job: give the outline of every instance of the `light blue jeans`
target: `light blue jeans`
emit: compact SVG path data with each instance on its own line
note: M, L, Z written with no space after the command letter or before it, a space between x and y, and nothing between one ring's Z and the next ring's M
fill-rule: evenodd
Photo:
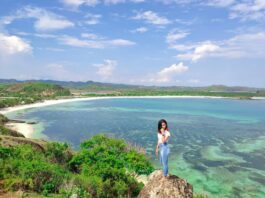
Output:
M170 148L169 148L167 143L162 143L159 145L160 153L160 164L164 166L163 167L164 176L167 176L168 174L168 156L170 152Z

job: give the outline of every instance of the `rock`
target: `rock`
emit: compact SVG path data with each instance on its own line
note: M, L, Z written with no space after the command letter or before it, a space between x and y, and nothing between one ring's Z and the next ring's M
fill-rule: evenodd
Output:
M80 197L76 194L73 194L69 197L72 198L78 198Z
M138 196L138 198L192 198L193 196L193 188L191 184L187 183L187 181L178 177L179 176L173 175L169 175L169 177L165 179L163 179L163 171L161 170L156 170L148 176L148 180L146 185L144 187L140 192Z

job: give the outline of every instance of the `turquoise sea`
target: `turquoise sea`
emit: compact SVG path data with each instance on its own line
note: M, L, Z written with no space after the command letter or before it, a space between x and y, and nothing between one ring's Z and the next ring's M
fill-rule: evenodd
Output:
M193 185L195 192L207 191L213 197L224 197L265 198L265 100L252 100L181 98L113 98L107 99L93 100L65 103L38 108L32 108L6 114L10 118L36 121L34 137L67 142L77 149L80 142L98 133L104 133L117 138L122 138L145 148L153 163L158 168L162 168L155 154L155 149L157 141L157 121L162 118L167 120L171 136L169 143L171 152L169 156L169 172L184 178Z

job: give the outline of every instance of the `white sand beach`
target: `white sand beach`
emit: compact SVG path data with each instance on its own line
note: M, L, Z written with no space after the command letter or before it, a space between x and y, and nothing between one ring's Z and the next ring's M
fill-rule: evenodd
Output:
M24 123L9 122L5 124L6 127L10 129L14 130L22 134L27 138L31 138L34 131L33 125L32 124Z
M94 100L104 99L121 98L229 98L227 97L209 96L105 96L107 97L101 96L103 97L83 97L75 98L63 99L45 100L43 102L39 102L31 104L19 105L11 107L0 109L0 114L5 114L16 111L31 108L33 108L46 106L58 104L69 102L79 101Z

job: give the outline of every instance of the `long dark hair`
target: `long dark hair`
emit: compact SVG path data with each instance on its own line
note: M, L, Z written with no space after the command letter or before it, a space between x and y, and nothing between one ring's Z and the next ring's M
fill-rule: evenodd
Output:
M160 130L162 127L162 123L165 123L166 125L166 129L164 130L169 130L168 127L167 121L164 119L162 119L158 121L158 133L161 133Z

